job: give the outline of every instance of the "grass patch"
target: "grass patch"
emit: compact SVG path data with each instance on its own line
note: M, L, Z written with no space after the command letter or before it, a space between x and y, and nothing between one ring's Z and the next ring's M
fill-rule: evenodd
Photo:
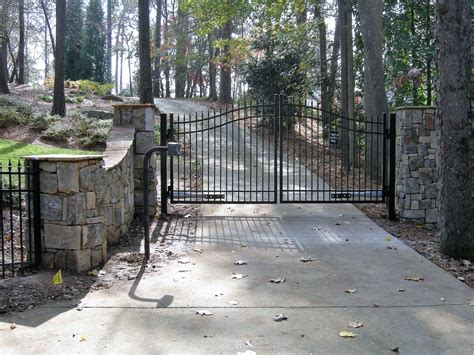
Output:
M61 154L72 154L76 155L89 154L100 154L100 152L73 149L57 148L52 148L46 147L39 145L22 143L14 141L8 140L0 139L0 161L5 171L8 165L8 161L11 160L14 167L17 167L18 160L22 161L21 157L29 155Z

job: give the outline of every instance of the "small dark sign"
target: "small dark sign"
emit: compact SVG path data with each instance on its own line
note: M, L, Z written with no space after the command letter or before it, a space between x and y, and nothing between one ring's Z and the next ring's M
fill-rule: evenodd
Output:
M339 137L340 135L338 130L331 130L330 132L330 136L329 138L330 144L337 145L339 144Z

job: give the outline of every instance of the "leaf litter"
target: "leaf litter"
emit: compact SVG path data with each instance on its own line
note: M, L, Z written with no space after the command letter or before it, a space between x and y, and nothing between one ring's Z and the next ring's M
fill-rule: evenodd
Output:
M247 265L248 263L247 261L243 260L238 260L234 262L234 265Z
M284 321L289 319L284 315L281 313L273 317L273 321L278 322Z
M419 276L409 276L405 277L405 280L409 281L420 282L418 281L423 281L424 279L423 277Z
M358 321L354 322L351 322L347 323L347 326L350 328L359 328L363 326L364 324L360 322L356 322Z
M233 273L232 275L232 279L243 279L249 276L245 274L241 274Z
M358 336L358 334L348 331L340 331L339 334L340 337L347 338L354 338Z
M197 310L195 313L195 314L203 316L209 316L213 315L213 313L207 310Z
M283 283L287 280L284 278L277 278L275 279L270 279L269 282L272 283Z

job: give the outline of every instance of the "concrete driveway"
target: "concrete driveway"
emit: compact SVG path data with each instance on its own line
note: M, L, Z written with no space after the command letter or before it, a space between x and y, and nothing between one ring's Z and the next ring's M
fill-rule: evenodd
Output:
M165 354L217 353L234 354L248 350L261 354L271 353L364 354L392 353L391 348L407 354L471 354L474 344L474 309L466 301L474 298L473 291L459 281L380 229L352 205L339 205L254 205L214 206L202 208L202 218L172 219L159 228L172 231L168 241L187 254L163 266L158 273L142 274L134 281L125 282L110 289L91 293L84 298L85 309L80 313L68 304L50 304L19 314L0 318L0 354L38 353ZM340 331L351 331L359 335L355 338L341 338ZM349 322L360 322L364 325L356 330L347 326ZM280 312L289 319L279 322L272 320ZM159 245L160 230L154 230L155 248ZM270 279L286 278L284 283L271 283ZM206 316L196 314L201 309L214 314ZM422 281L408 281L406 277L423 277ZM18 328L10 332L9 323L15 321ZM302 256L315 259L306 263L298 259ZM234 273L248 275L241 279L233 279ZM247 261L247 265L233 265L236 260Z

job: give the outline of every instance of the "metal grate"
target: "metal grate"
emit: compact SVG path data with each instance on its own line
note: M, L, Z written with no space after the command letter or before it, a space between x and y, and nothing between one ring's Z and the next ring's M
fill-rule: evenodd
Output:
M34 253L35 249L40 251L39 220L39 171L38 162L30 161L24 164L20 161L16 162L9 161L5 164L0 163L0 239L1 277L14 276L17 271L21 272L39 261L40 253Z

